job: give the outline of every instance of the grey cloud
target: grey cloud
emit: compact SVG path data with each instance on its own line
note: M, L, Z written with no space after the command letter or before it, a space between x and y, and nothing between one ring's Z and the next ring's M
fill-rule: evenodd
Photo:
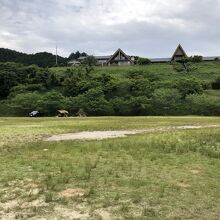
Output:
M0 0L0 47L7 47L31 53L41 51L45 51L54 52L55 45L58 44L60 54L68 56L70 52L78 50L85 51L92 54L106 54L111 53L119 47L123 49L130 54L152 57L166 57L171 55L178 43L182 43L186 50L190 54L199 53L203 55L220 55L220 30L219 26L220 16L220 0L214 0L175 0L165 1L159 0L138 0L134 1L128 0L120 15L121 6L117 1L113 0L111 4L104 0L31 0ZM141 8L153 4L152 10ZM131 6L131 2L135 2L140 5L136 8L135 4ZM121 4L126 1L121 1Z

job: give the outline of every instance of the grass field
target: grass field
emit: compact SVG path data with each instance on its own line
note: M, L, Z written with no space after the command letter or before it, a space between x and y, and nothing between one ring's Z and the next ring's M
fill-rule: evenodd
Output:
M220 117L106 117L98 118L0 118L0 219L102 219L106 220L115 219L133 219L137 220L146 219L194 219L215 220L219 219L220 211L220 127L165 131L154 131L147 133L133 135L123 138L90 141L82 140L54 142L47 142L43 140L52 135L85 131L123 130L156 128L161 127L185 125L220 125Z
M98 74L104 73L110 75L115 78L121 78L125 77L127 73L136 71L146 73L159 77L160 80L165 80L178 79L185 78L190 76L203 81L211 82L217 78L218 76L219 78L220 70L219 72L220 66L220 62L214 61L211 62L191 63L190 66L191 72L188 74L178 72L174 69L172 64L168 63L162 63L152 64L144 66L113 66L95 67L94 72ZM66 70L69 69L73 69L76 67L55 67L50 69L55 72L58 75L64 75Z

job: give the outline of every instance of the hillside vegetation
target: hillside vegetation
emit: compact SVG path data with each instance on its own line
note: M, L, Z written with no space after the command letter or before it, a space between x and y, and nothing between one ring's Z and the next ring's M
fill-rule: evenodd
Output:
M2 48L0 48L0 62L12 62L21 63L25 65L30 65L34 64L39 66L42 67L50 67L55 66L55 64L56 56L51 53L45 52L41 52L34 54L29 54L23 53L8 49ZM59 65L64 66L67 64L67 58L66 58L59 56L58 57Z
M187 72L181 63L150 64L145 66L107 67L95 67L88 65L84 65L77 67L66 67L42 68L35 66L23 66L22 64L10 63L0 63L0 104L0 115L11 115L24 116L33 110L38 110L46 116L55 115L58 109L65 109L69 111L71 115L76 115L79 110L84 111L88 116L115 115L121 116L162 115L220 115L220 98L219 94L220 84L220 61L215 61L211 62L187 63Z
M40 52L33 54L22 53L14 50L4 48L0 48L0 62L11 62L20 63L24 65L36 65L40 67L52 67L56 66L56 55L46 52ZM79 58L81 56L86 56L88 55L84 52L80 53L79 51L75 52L76 53L73 52L71 53L67 59L67 57L57 56L58 65L61 66L66 66L68 62L68 61Z

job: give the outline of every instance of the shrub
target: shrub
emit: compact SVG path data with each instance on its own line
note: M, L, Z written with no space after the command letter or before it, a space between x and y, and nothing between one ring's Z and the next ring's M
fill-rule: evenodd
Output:
M83 94L76 97L72 99L73 105L75 105L75 110L77 107L77 112L79 109L83 109L89 115L100 115L98 116L107 115L114 115L114 112L111 103L106 100L103 92L101 88L99 86L98 88L94 88L89 90Z
M86 56L84 60L83 58L83 64L90 66L95 66L97 63L97 61L95 57L93 56Z
M191 95L187 96L186 101L189 111L192 114L201 115L205 115L209 116L214 115L220 115L220 97L215 96L211 96L204 94L201 95L197 94L193 94L195 95Z
M114 111L116 115L129 116L135 115L139 116L150 115L152 111L152 106L151 108L150 102L148 98L144 96L135 97L131 96L125 98L121 97L116 97L110 100L111 103L114 109Z
M149 59L145 58L143 58L139 57L137 61L137 64L140 65L147 65L151 63L151 61Z
M17 95L10 100L9 101L9 106L11 110L10 110L13 115L18 115L20 116L29 115L27 114L34 110L38 110L38 106L37 106L40 99L41 99L41 95L39 93L35 92L31 93L32 92L28 93L22 93Z
M196 55L194 56L188 57L183 60L186 62L190 62L197 63L202 62L203 58L202 56Z
M32 92L36 91L41 92L45 91L47 89L41 84L31 84L27 85L19 84L21 85L14 86L10 91L9 98L14 97L19 94L21 94L27 92Z
M17 85L18 81L17 83L17 76L15 72L11 71L7 71L3 70L5 71L0 71L0 99L5 99L9 95L10 91L11 90L13 86Z
M180 62L172 61L172 65L175 71L180 72L185 72L185 69L182 63Z
M153 110L153 114L158 115L167 115L178 114L179 111L180 113L181 105L181 95L177 89L162 88L160 89L156 89L153 94L152 99Z
M212 84L212 89L216 90L220 89L220 77L218 77Z
M153 91L150 81L148 79L141 77L134 79L131 80L131 84L132 83L130 88L131 92L131 95L136 96L145 96L150 97L152 93L152 89Z
M203 91L202 84L201 86L200 82L194 79L186 78L188 79L182 79L177 83L176 87L179 91L183 99L185 99L186 96L192 94L201 94Z
M43 96L42 95L39 101L38 99L37 106L37 110L45 114L46 115L55 115L59 109L65 109L67 105L67 100L61 93L54 91L53 91L45 93Z

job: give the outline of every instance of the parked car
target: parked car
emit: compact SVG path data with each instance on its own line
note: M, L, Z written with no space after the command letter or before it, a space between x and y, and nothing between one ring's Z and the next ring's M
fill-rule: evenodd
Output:
M40 112L38 111L33 111L29 113L29 116L32 117L36 117L40 115Z

